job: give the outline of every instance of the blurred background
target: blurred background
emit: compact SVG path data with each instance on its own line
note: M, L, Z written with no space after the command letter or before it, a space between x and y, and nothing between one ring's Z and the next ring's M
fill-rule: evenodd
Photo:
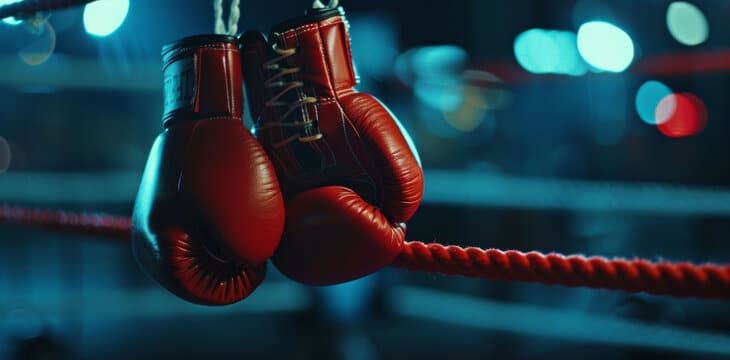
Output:
M509 249L706 262L730 263L730 165L730 36L730 1L600 0L429 1L342 0L351 24L353 50L363 89L379 96L405 124L419 149L426 176L425 203L408 226L410 240ZM327 288L302 287L270 269L265 284L244 302L220 309L188 304L166 292L138 269L127 244L0 227L0 359L154 359L165 358L360 359L707 359L730 358L730 303L467 279L388 269L359 281ZM162 44L189 35L213 32L211 0L102 0L91 6L59 11L30 25L7 18L0 23L0 200L19 204L129 214L150 145L161 129L162 83L159 51ZM242 1L242 28L266 30L276 23L304 12L309 0Z

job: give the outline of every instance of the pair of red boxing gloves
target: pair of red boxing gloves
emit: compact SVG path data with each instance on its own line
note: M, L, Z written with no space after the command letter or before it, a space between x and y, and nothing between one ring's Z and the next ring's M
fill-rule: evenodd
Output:
M307 14L275 26L267 39L258 31L248 31L238 38L220 35L193 36L163 47L164 99L163 133L157 138L151 150L137 198L133 218L133 251L139 263L153 278L176 295L194 303L216 305L233 303L247 297L263 280L268 259L288 278L310 285L330 285L363 277L393 262L405 240L405 223L416 211L423 195L423 174L415 147L395 117L373 96L355 90L358 81L351 55L348 25L342 9L310 9ZM243 82L254 123L255 138L243 125Z

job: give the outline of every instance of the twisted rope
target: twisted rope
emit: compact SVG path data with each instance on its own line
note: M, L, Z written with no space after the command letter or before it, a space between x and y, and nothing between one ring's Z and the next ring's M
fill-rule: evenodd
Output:
M512 250L504 251L495 249L465 248L418 242L408 242L392 266L411 270L488 279L553 284L575 287L585 287L618 290L684 297L717 298L730 299L730 265L723 265L661 262L655 263L642 259L608 259L600 257L569 256L553 253L547 255L537 252L524 253Z
M505 251L495 249L465 248L434 243L407 242L392 266L408 270L489 279L618 290L684 297L730 299L730 265L654 262L642 259L608 259L600 257L586 257L579 255L544 254L537 252L525 253L513 250ZM43 210L5 205L0 207L0 223L12 224L67 233L129 240L131 230L131 218L92 213L78 213L54 210Z
M315 0L312 5L313 10L314 9L333 9L339 6L339 0L330 0L328 4L326 5L320 0Z
M131 228L131 219L127 217L114 216L100 213L80 213L56 210L47 210L5 205L0 205L0 223L12 224L27 227L60 232L69 234L90 235L125 240L130 238Z
M14 17L18 19L28 18L39 12L55 10L72 7L83 5L97 0L25 0L23 1L4 5L0 5L0 20L9 17Z
M229 13L228 25L226 26L223 20L223 0L214 0L214 28L216 34L236 35L241 14L240 9L240 0L232 0L231 3Z

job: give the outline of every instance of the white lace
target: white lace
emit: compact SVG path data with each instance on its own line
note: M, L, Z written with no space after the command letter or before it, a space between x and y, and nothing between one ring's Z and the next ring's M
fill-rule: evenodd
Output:
M297 73L301 71L301 67L291 68L284 67L279 64L287 58L296 54L296 48L286 49L280 49L277 45L273 45L273 50L278 56L266 62L263 66L266 70L278 71L264 82L264 86L268 89L272 89L277 88L281 90L269 99L264 105L268 107L287 107L287 109L282 115L278 117L278 121L270 122L262 125L258 128L275 127L293 127L298 128L310 125L314 122L308 118L303 121L286 122L285 120L297 110L304 106L319 102L315 97L306 96L293 102L279 101L282 97L291 91L303 87L304 83L300 81L286 81L285 76ZM318 140L322 138L323 134L316 134L308 136L304 136L297 134L275 145L278 147L283 146L294 140L298 140L301 142L310 142Z

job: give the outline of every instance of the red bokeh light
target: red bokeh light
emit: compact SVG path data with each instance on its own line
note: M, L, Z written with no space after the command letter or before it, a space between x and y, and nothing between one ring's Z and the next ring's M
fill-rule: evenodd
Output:
M678 138L692 136L701 133L705 128L707 121L707 110L705 104L696 95L685 92L684 93L672 94L665 97L658 104L655 112L657 121L657 127L661 133L669 137Z

